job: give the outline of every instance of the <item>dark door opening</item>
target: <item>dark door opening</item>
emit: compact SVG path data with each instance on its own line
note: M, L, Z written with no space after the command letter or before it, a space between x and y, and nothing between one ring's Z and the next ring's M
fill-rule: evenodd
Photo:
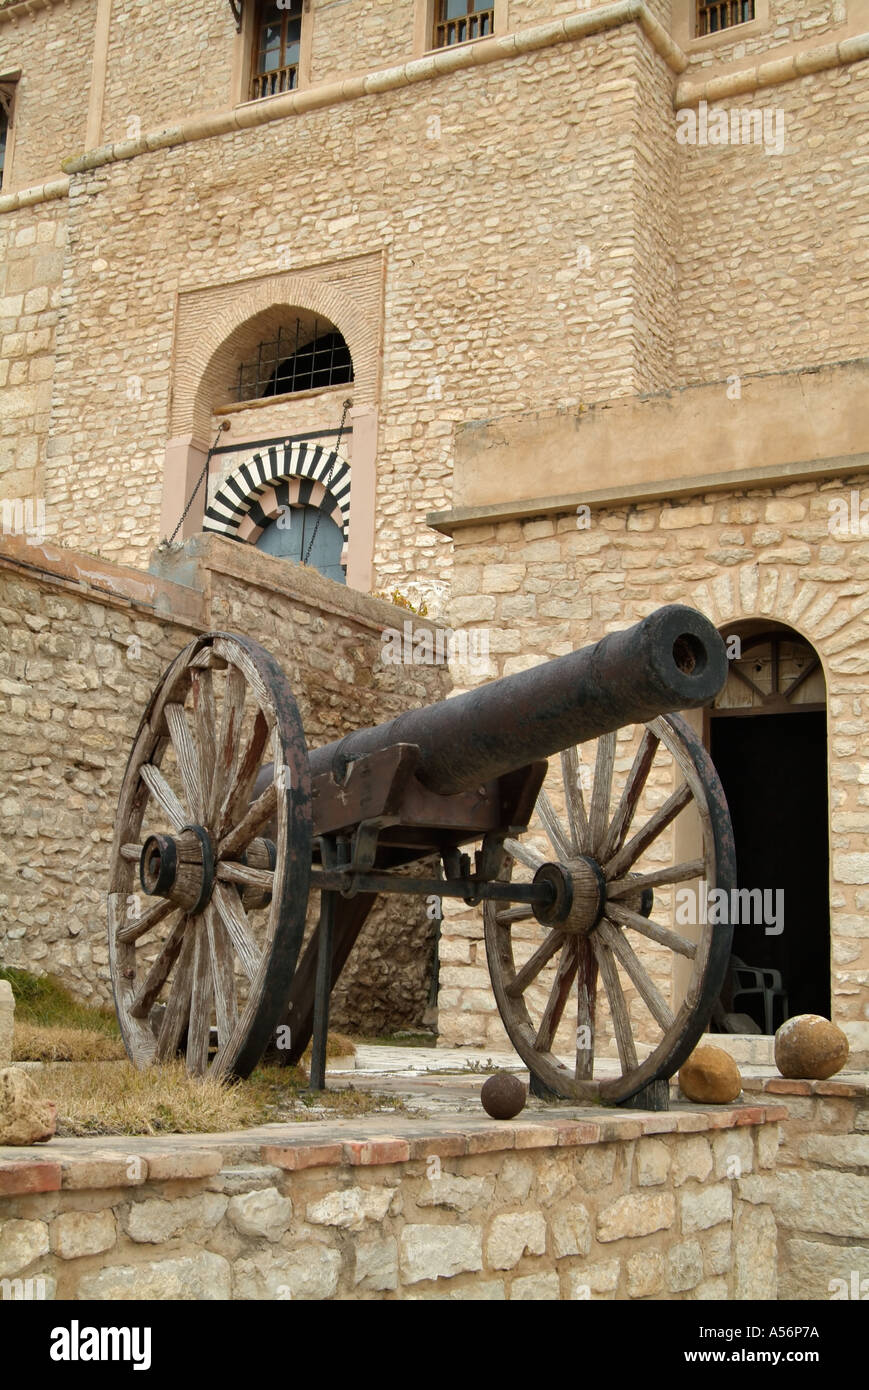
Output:
M830 1017L830 937L828 879L828 822L825 711L795 711L784 714L755 714L749 717L718 715L710 720L710 752L725 791L734 827L738 888L784 890L780 934L771 933L764 922L736 923L732 953L750 967L779 971L787 998L787 1016L810 1012ZM762 1031L766 1031L762 995L741 994L733 1008L754 1018ZM774 1000L773 1030L783 1022L782 999Z

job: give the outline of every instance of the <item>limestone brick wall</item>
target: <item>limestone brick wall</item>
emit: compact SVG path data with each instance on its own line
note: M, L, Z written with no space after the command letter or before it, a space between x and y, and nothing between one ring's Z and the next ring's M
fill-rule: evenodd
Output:
M775 1167L780 1106L715 1113L620 1116L579 1122L563 1119L443 1128L433 1121L389 1135L375 1125L365 1137L333 1132L286 1142L249 1137L243 1162L220 1153L220 1139L206 1148L120 1140L116 1151L0 1162L0 1279L42 1279L46 1299L435 1299L537 1301L619 1299L776 1299L776 1224L768 1202L742 1199L733 1171L770 1173Z
M869 62L809 77L722 103L726 111L767 110L783 112L785 145L781 156L756 145L680 146L680 236L677 257L680 331L675 352L676 378L680 384L723 379L732 373L787 370L802 364L842 361L866 355L869 346L869 279L865 247L857 221L869 190L869 176L856 133L861 127L859 114L869 97Z
M833 1017L848 1033L854 1053L869 1049L869 1025L866 1021L869 945L869 857L865 851L869 817L864 731L869 684L869 544L864 534L830 534L830 499L848 499L861 480L845 478L730 494L708 494L674 505L658 502L593 512L590 529L578 529L574 514L456 529L454 579L447 621L486 623L496 674L506 674L598 639L606 631L627 627L663 603L689 602L721 627L741 618L766 617L793 626L813 645L821 659L827 684L830 805L832 992ZM501 1021L484 1000L485 953L479 912L446 903L442 955L439 1031L444 1043L503 1047L506 1040ZM649 810L673 787L650 786ZM642 956L653 973L661 969L663 958L651 951ZM556 758L549 779L557 779Z
M49 430L56 327L59 310L66 230L66 203L60 200L0 217L0 426L0 499L44 499L44 469Z
M49 533L79 543L82 510L97 494L103 498L87 543L104 554L135 562L157 537L163 447L168 436L167 363L175 291L269 273L285 247L293 263L312 265L387 247L376 564L380 583L427 574L442 578L444 542L425 528L425 513L449 503L452 424L501 409L572 403L627 391L635 377L630 342L614 333L631 292L631 184L629 164L615 161L635 100L638 41L632 32L621 31L577 45L552 48L488 70L484 83L473 73L459 72L425 90L400 90L257 129L108 166L75 179L70 209L75 231L54 404L55 460L48 490ZM597 271L592 296L573 295L580 247L588 244ZM597 73L614 83L604 130L592 115ZM353 150L352 174L340 183L311 176ZM539 292L539 249L544 238L554 271L550 288ZM286 161L287 136L305 143L305 160ZM222 233L225 216L235 230L239 205L247 208L242 235ZM393 157L398 132L412 166ZM142 382L138 399L127 400L130 374ZM429 118L440 119L440 139L429 138ZM528 127L529 104L539 113L540 126ZM481 228L481 240L466 236L470 224Z
M327 81L342 73L386 67L410 60L413 43L414 5L402 0L347 0L313 0L309 21L312 35L311 82Z
M93 40L97 0L75 0L67 5L54 5L17 14L14 21L0 21L0 74L21 69L15 97L15 147L4 175L3 194L59 177L61 161L84 151L93 53Z
M215 5L207 0L184 0L184 6L140 3L135 0L113 0L109 33L101 144L122 141L161 127L193 113L227 108L235 100L230 84L235 24L229 5Z
M744 1200L771 1203L778 1227L779 1263L779 1297L787 1300L866 1299L869 1289L869 1087L865 1076L836 1076L827 1082L776 1079L751 1085L751 1100L784 1104L789 1118L781 1127L782 1139L774 1181L752 1173L737 1185Z
M0 553L0 953L3 964L56 974L77 996L94 1003L111 1002L105 915L106 874L119 788L139 720L162 671L197 632L212 627L243 632L264 644L281 664L300 707L306 737L312 747L441 696L449 688L444 666L385 666L381 660L381 629L406 616L388 604L354 594L318 575L212 536L187 553L185 577L195 588L101 564L93 558L8 541ZM426 915L424 899L395 898L372 912L334 995L333 1022L374 1033L422 1021L430 988L435 925Z

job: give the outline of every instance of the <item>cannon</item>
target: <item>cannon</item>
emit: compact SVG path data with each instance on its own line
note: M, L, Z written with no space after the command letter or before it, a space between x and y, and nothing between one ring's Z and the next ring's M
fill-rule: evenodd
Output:
M653 1103L706 1027L729 961L732 927L701 920L693 934L676 929L655 904L681 884L699 881L729 891L735 884L735 847L723 789L703 745L677 711L707 705L726 682L727 662L722 639L702 614L673 604L591 645L308 752L297 706L282 668L260 644L229 631L202 633L181 652L158 684L141 720L122 782L111 858L108 903L109 962L118 1017L128 1055L139 1068L184 1056L189 1072L244 1078L268 1050L275 1060L297 1062L313 1038L312 1085L324 1085L329 995L378 895L400 893L483 904L485 950L492 988L507 1034L528 1068L536 1095L612 1104ZM672 823L691 805L694 854L677 861ZM676 959L685 991L677 1008L664 995ZM543 790L549 758L558 755L562 786ZM307 921L310 890L319 891L319 914Z

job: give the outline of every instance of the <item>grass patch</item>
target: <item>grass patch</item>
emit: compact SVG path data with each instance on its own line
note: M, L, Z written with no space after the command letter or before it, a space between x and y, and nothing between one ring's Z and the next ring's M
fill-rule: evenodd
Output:
M127 1062L73 1062L60 1065L48 1064L38 1075L37 1083L42 1094L56 1103L58 1110L58 1135L146 1135L237 1130L263 1124L404 1109L400 1099L348 1088L316 1094L306 1092L307 1077L301 1068L267 1067L256 1070L248 1080L233 1085L213 1078L189 1078L181 1061L140 1071Z
M21 969L0 966L0 980L7 980L11 985L15 1002L16 1025L23 1023L47 1027L94 1031L109 1037L120 1037L120 1032L114 1009L107 1007L96 1008L78 1002L60 982L48 975L39 977Z
M14 1061L73 1062L119 1060L127 1057L121 1039L95 1029L47 1026L15 1019L12 1056Z

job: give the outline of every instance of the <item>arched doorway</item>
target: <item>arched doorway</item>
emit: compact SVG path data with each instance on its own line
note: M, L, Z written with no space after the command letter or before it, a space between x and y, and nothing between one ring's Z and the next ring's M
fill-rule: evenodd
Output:
M728 681L707 715L707 745L723 784L734 827L739 895L734 928L732 968L713 1025L722 1031L772 1033L786 1017L809 1012L830 1016L829 836L828 831L826 692L820 658L803 636L782 624L753 619L722 629L730 657Z

